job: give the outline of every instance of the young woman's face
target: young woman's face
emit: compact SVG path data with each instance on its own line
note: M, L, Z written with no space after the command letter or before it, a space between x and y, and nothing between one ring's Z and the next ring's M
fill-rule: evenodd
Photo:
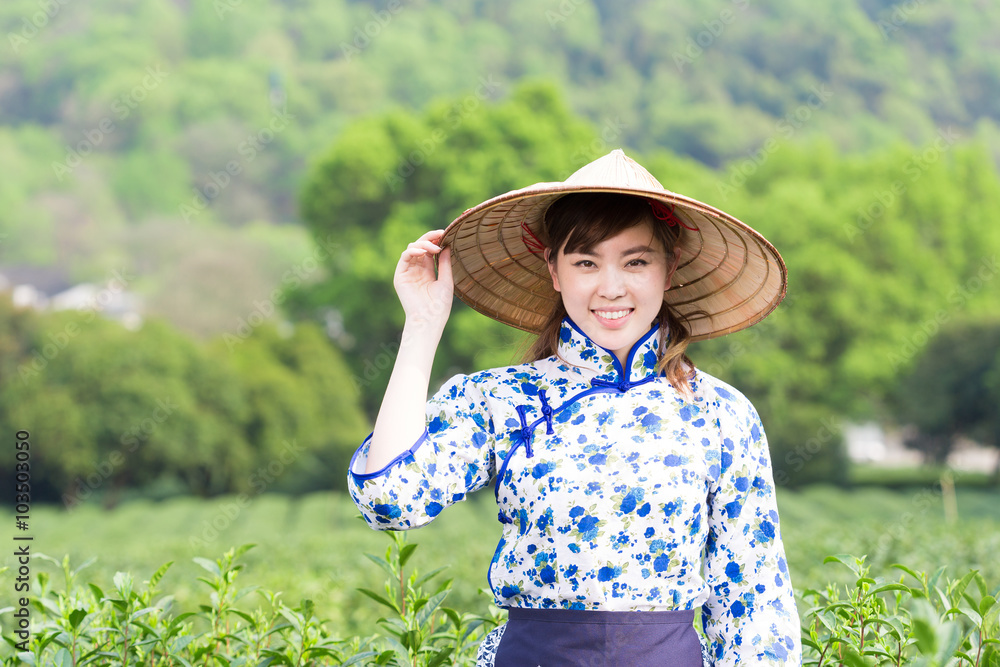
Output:
M553 262L550 257L548 265L555 290L560 293L568 315L594 343L614 352L623 364L634 343L648 332L659 311L677 264L676 256L669 256L649 225L645 223L628 229L598 244L589 252L564 253L561 248Z

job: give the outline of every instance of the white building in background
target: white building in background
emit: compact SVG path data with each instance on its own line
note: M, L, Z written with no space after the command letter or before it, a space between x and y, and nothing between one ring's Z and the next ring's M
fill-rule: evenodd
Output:
M903 467L916 466L923 463L922 453L904 446L905 432L898 429L888 430L876 423L871 423L849 425L844 428L844 437L848 456L852 462L891 467ZM975 442L964 438L958 438L946 462L953 470L990 473L995 470L1000 460L1000 449L982 446Z
M142 303L139 296L127 290L125 284L114 278L101 285L90 283L71 284L62 270L52 267L11 266L0 268L0 292L10 292L13 305L20 308L31 308L38 311L53 310L94 310L106 318L117 321L130 330L138 329L142 324Z

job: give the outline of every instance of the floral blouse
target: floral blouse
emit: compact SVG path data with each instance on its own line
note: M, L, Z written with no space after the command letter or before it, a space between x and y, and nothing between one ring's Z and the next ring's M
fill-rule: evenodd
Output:
M799 624L782 544L766 439L757 412L742 393L699 370L691 384L695 400L686 400L655 370L659 338L656 324L631 350L624 368L612 352L595 345L568 317L562 323L558 355L530 363L451 378L427 404L427 427L418 441L380 471L364 474L370 436L353 456L348 486L355 502L372 528L398 530L420 527L471 492L493 484L503 531L487 575L498 606L622 611L702 609L703 628L716 665L800 664Z

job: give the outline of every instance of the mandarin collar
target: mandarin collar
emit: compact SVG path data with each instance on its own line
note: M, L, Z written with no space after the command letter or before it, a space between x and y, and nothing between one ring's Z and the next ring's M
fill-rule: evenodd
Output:
M573 366L591 371L597 375L590 382L596 386L615 386L624 391L633 385L655 379L659 345L658 324L655 320L649 331L635 343L628 354L624 368L612 351L598 345L589 338L572 319L567 316L562 320L558 349L559 357Z

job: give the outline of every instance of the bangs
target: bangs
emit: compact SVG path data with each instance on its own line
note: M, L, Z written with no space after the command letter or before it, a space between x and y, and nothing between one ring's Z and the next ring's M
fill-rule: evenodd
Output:
M567 253L590 253L600 243L630 228L644 224L650 225L654 236L660 240L667 252L671 252L677 240L677 232L656 218L647 199L637 196L613 193L574 193L562 197L553 203L545 213L545 240L547 247Z

